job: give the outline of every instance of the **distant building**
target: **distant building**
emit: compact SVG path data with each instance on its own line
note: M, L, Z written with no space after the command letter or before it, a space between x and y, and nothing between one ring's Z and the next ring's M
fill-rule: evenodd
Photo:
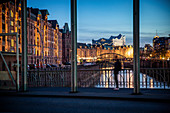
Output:
M165 48L166 50L170 50L170 37L168 37L165 41Z
M49 13L47 9L40 10L40 9L30 7L32 8L27 8L27 15L28 13L27 20L27 26L28 50L28 64L42 64L43 60L45 64L57 64L59 59L58 58L58 48L59 30L59 26L57 20L48 20L48 17ZM41 58L43 58L44 55L44 59Z
M127 58L133 58L133 47L131 45L119 46L112 47L108 46L98 45L94 45L83 43L77 43L77 61L81 63L82 61L85 62L83 61L88 62L93 62L97 61L97 59L100 55L104 54L108 54L115 53L126 57Z
M124 46L125 44L125 35L118 34L120 35L116 36L112 36L108 39L104 38L100 38L99 40L92 40L92 45L97 45L110 46Z
M69 62L71 62L71 31L69 31L68 23L65 23L64 27L62 28L64 29L60 29L60 31L62 34L62 63L65 64Z
M163 37L155 36L153 39L153 46L154 50L159 51L166 50L170 49L170 45L169 47L170 43L170 40L169 42L170 38L170 37Z
M143 53L141 53L139 54L143 57L142 58L144 57L145 58L149 57L147 58L152 57L152 52L154 51L153 47L149 44L145 44Z
M145 44L144 49L144 51L148 52L152 52L154 50L152 46L149 44Z
M158 57L162 59L169 59L170 55L169 56L170 52L170 37L163 37L155 36L153 39L153 44L154 52L157 58Z

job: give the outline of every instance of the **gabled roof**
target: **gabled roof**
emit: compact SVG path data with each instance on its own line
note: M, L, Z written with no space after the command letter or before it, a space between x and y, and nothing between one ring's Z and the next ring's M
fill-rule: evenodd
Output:
M65 32L69 31L68 23L65 23L63 28L65 29L61 29L59 30L63 33L67 33ZM69 33L71 33L70 31Z
M92 44L99 44L100 46L101 44L108 43L109 44L112 43L110 39L102 38L98 40L92 40ZM100 43L100 44L99 44Z
M69 31L68 23L65 23L64 28L64 29L65 34L68 30Z
M48 15L49 15L49 13L47 9L42 9L44 10L40 10L41 14L42 14L42 18L45 19L45 16Z
M33 7L29 8L28 6L27 10L30 9L32 11L30 12L36 15L37 17L39 13L40 14L41 14L40 10L37 8L31 8Z
M83 48L85 48L86 45L87 47L86 43L77 43L77 48L80 48L80 46Z
M115 39L117 39L115 38L119 39L123 36L120 34L117 36L112 36L109 38L110 40Z
M110 46L113 45L113 41L111 40L118 38L116 39L121 39L122 36L125 36L120 34L117 36L112 36L108 39L104 38L101 38L97 40L92 39L92 44L95 45L99 45L97 44L102 45L106 45Z
M58 24L57 20L48 20L49 23L51 23L53 28L56 29L56 27Z
M59 29L60 32L63 33L63 29Z

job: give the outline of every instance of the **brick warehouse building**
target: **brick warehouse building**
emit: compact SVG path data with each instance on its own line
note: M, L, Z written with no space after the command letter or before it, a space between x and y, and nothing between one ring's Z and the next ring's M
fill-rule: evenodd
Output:
M60 29L60 30L62 33L62 56L63 58L62 62L63 64L67 64L67 63L71 62L71 32L69 30L68 23L65 23L64 27L63 28L65 29Z
M0 3L0 33L9 33L18 32L19 34L18 38L19 42L18 48L19 46L19 52L22 52L21 45L22 44L21 39L21 6L19 2L14 0L12 1L6 0L3 4L1 0ZM0 37L0 51L2 52L9 67L9 69L13 70L17 69L12 65L15 63L16 63L16 59L15 55L16 49L16 42L15 44L16 39L15 38L17 37L6 36L2 36L4 37ZM1 57L0 60L0 70L5 70L5 65ZM20 59L21 61L21 58Z
M48 20L48 14L49 16L48 10L41 10L37 8L27 8L27 24L28 54L28 64L39 64L42 62L42 58L44 58L44 63L49 64L62 64L62 34L59 30L59 26L57 20ZM22 49L22 40L21 31L22 27L21 18L21 4L19 0L4 0L6 1L1 1L0 6L0 33L9 33L18 32L19 36L19 51L21 55ZM12 65L17 62L16 61L15 52L16 54L16 37L7 36L1 37L0 38L0 50L3 54L7 63L12 70L15 70L15 67ZM3 61L0 57L0 62L1 62L0 66L0 70L5 70Z
M44 55L44 60L45 64L51 64L55 63L56 65L58 58L58 39L60 35L59 34L59 26L57 20L48 20L48 14L49 16L48 10L40 10L37 8L28 8L27 28L28 48L28 64L40 64L42 61Z

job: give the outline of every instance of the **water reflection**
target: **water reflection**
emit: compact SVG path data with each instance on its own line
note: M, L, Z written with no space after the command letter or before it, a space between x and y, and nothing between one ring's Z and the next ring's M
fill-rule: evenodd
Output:
M106 68L101 68L104 69L110 69L108 70L104 70L101 72L101 76L99 81L97 85L96 86L96 87L107 88L113 88L115 87L114 72L113 67L108 67ZM134 82L133 77L133 71L131 70L123 70L119 72L118 77L118 83L120 88L131 88L135 87L133 85ZM162 88L164 87L162 82L156 81L156 79L145 74L140 73L140 88ZM165 88L168 88L168 86L165 86Z

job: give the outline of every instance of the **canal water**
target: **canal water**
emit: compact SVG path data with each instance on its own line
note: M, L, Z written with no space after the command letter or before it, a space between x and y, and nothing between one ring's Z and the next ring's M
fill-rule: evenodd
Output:
M133 77L134 79L133 75L133 71L131 70L124 70L123 72L123 70L119 72L118 76L118 80L119 88L131 88L135 87L133 85L134 82ZM115 87L114 72L112 71L105 71L101 72L101 74L100 79L98 83L95 87L100 88L113 88ZM159 81L156 81L156 79L145 74L140 73L140 88L152 88L152 89L156 88L160 89L164 88L164 83ZM113 67L110 67L106 68L102 68L105 69L113 70ZM170 89L170 88L168 88L167 84L165 84L165 88L168 89Z

